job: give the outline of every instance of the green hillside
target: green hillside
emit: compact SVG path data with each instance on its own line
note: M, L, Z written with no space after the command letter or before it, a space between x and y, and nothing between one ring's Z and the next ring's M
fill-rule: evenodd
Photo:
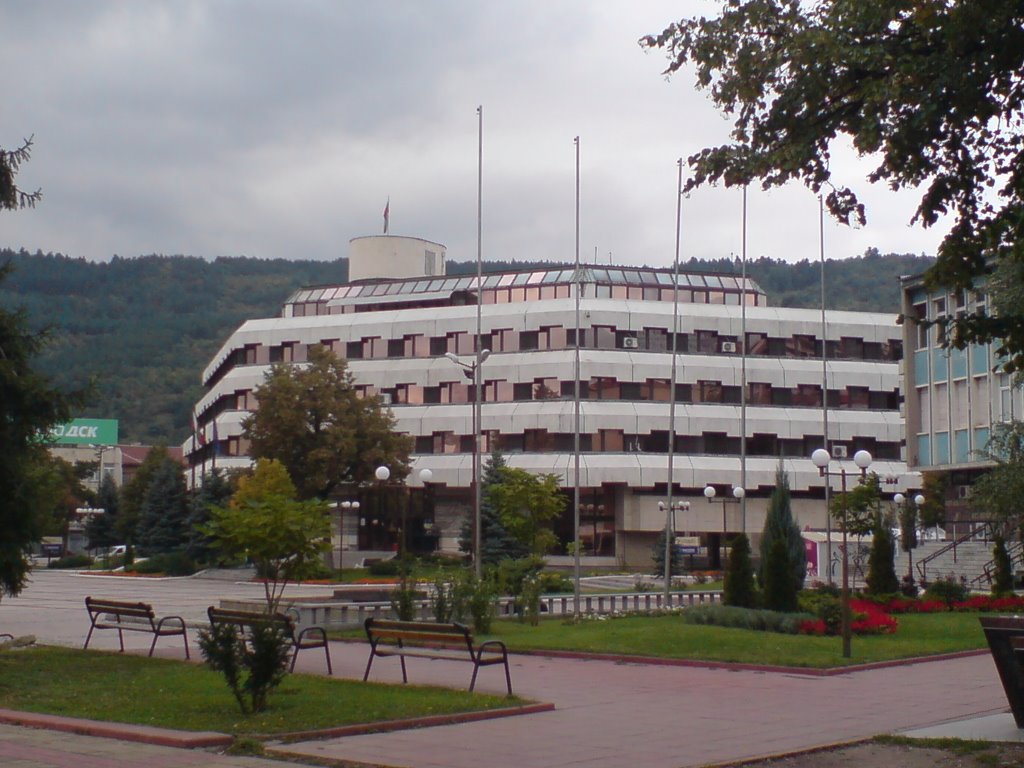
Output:
M329 262L221 258L211 261L185 256L150 256L99 263L59 255L0 250L0 263L11 261L15 272L0 287L0 307L25 306L34 327L50 326L54 340L39 365L62 386L75 389L92 380L95 394L82 416L119 419L122 442L178 444L188 435L191 405L201 393L200 373L230 333L246 319L278 315L282 303L292 291L305 285L341 282L347 279L347 258ZM921 273L932 261L924 257L868 253L863 257L825 264L830 308L898 312L898 275ZM762 258L748 263L748 273L764 288L774 306L816 307L820 300L819 264L806 262L790 264ZM739 272L739 264L726 260L686 263L687 270ZM475 262L449 262L449 273L474 272ZM487 262L488 271L525 266L517 263Z

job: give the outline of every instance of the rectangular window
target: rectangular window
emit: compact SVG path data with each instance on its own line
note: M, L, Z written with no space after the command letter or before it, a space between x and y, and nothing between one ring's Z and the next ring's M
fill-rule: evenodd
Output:
M752 405L772 405L772 386L768 383L752 383L748 383L748 403Z
M655 401L666 402L670 401L671 390L670 381L666 379L648 379L646 382L644 399Z
M722 403L722 385L720 381L701 380L695 385L693 394L694 402L717 403Z
M810 407L821 407L822 403L822 391L820 385L813 385L802 384L797 385L794 405Z
M810 335L795 335L785 340L785 355L788 357L798 357L803 358L815 356L815 338Z
M746 336L747 350L747 355L764 355L768 354L768 338L766 333L747 332Z
M596 439L596 443L595 450L599 452L622 452L624 449L624 435L623 430L618 430L610 429L608 430L599 430Z
M696 332L698 352L705 354L716 354L719 348L717 331L697 330Z

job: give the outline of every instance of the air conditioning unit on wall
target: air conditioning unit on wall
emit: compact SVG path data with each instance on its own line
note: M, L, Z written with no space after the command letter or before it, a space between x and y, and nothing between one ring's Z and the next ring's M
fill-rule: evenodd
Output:
M848 450L847 446L843 445L834 445L832 449L832 454L834 458L847 458L848 454Z
M629 336L623 338L623 347L627 349L639 349L639 342L638 338L634 337L627 337Z
M724 353L735 353L737 350L737 343L729 341L723 341L721 344L721 351Z

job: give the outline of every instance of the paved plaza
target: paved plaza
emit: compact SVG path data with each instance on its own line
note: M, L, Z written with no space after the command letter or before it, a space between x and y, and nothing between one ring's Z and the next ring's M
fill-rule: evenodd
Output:
M987 653L948 661L914 664L828 676L567 659L514 655L512 673L516 693L525 698L555 703L555 711L465 724L273 746L296 756L393 766L471 768L546 768L568 766L673 768L735 761L861 739L882 733L942 727L927 733L950 733L965 722L986 724L988 737L1001 732L1016 737L994 665ZM261 598L262 586L225 579L134 579L89 576L39 570L22 596L0 602L0 632L35 635L40 642L80 647L89 627L83 600L86 595L152 602L160 615L179 614L197 627L205 621L205 608L223 598ZM205 753L0 725L0 750L4 765L20 768L103 768L145 764L155 768L274 765L273 761L216 756ZM410 680L458 687L469 682L466 665L440 661L411 660ZM362 644L334 643L331 650L337 677L361 678L368 651ZM477 690L503 695L505 681L499 668L482 669ZM399 664L374 664L373 680L400 682ZM323 673L323 659L314 653L300 655L298 671ZM158 645L158 655L184 658L179 638L164 638ZM117 648L116 632L102 632L92 642L97 649ZM140 633L127 633L126 642L132 650L146 651L150 639ZM291 589L288 594L330 596L331 587Z

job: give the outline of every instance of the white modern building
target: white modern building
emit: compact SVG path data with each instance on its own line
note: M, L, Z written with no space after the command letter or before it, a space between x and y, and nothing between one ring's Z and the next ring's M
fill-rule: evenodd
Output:
M558 475L567 491L567 511L557 527L563 546L574 539L572 492L576 481L574 372L579 339L581 538L588 564L650 568L652 546L667 520L658 505L669 497L670 434L674 432L673 499L690 504L673 521L678 534L699 537L711 566L717 565L722 539L743 529L757 538L780 461L789 477L800 526L825 529L824 482L809 455L823 444L826 399L829 447L838 468L858 450L867 449L891 493L920 484L907 476L899 380L903 343L895 315L828 311L824 351L820 310L770 308L757 284L728 275L680 274L676 291L671 269L587 265L579 271L560 267L485 274L478 290L476 276L445 276L445 246L414 238L382 236L351 241L350 283L301 289L287 299L278 317L249 320L233 333L203 372L204 396L196 405L200 439L190 439L183 447L195 472L250 465L240 423L256 404L255 392L273 363L303 363L310 345L323 344L345 357L360 389L390 404L399 430L415 438L414 465L408 485L419 486L418 470L429 468L433 476L412 517L414 546L455 551L462 522L472 507L474 427L473 386L449 353L472 365L476 357L479 296L481 348L491 351L480 367L483 394L479 425L485 453L498 449L512 466ZM394 541L396 522L362 488L347 493L362 502L358 511L342 517L341 545L347 549L379 549ZM670 385L674 327L677 364L675 392ZM746 490L744 501L730 503L734 486ZM709 501L704 490L710 484L718 494ZM581 290L577 332L576 289ZM823 351L827 384L823 393Z

